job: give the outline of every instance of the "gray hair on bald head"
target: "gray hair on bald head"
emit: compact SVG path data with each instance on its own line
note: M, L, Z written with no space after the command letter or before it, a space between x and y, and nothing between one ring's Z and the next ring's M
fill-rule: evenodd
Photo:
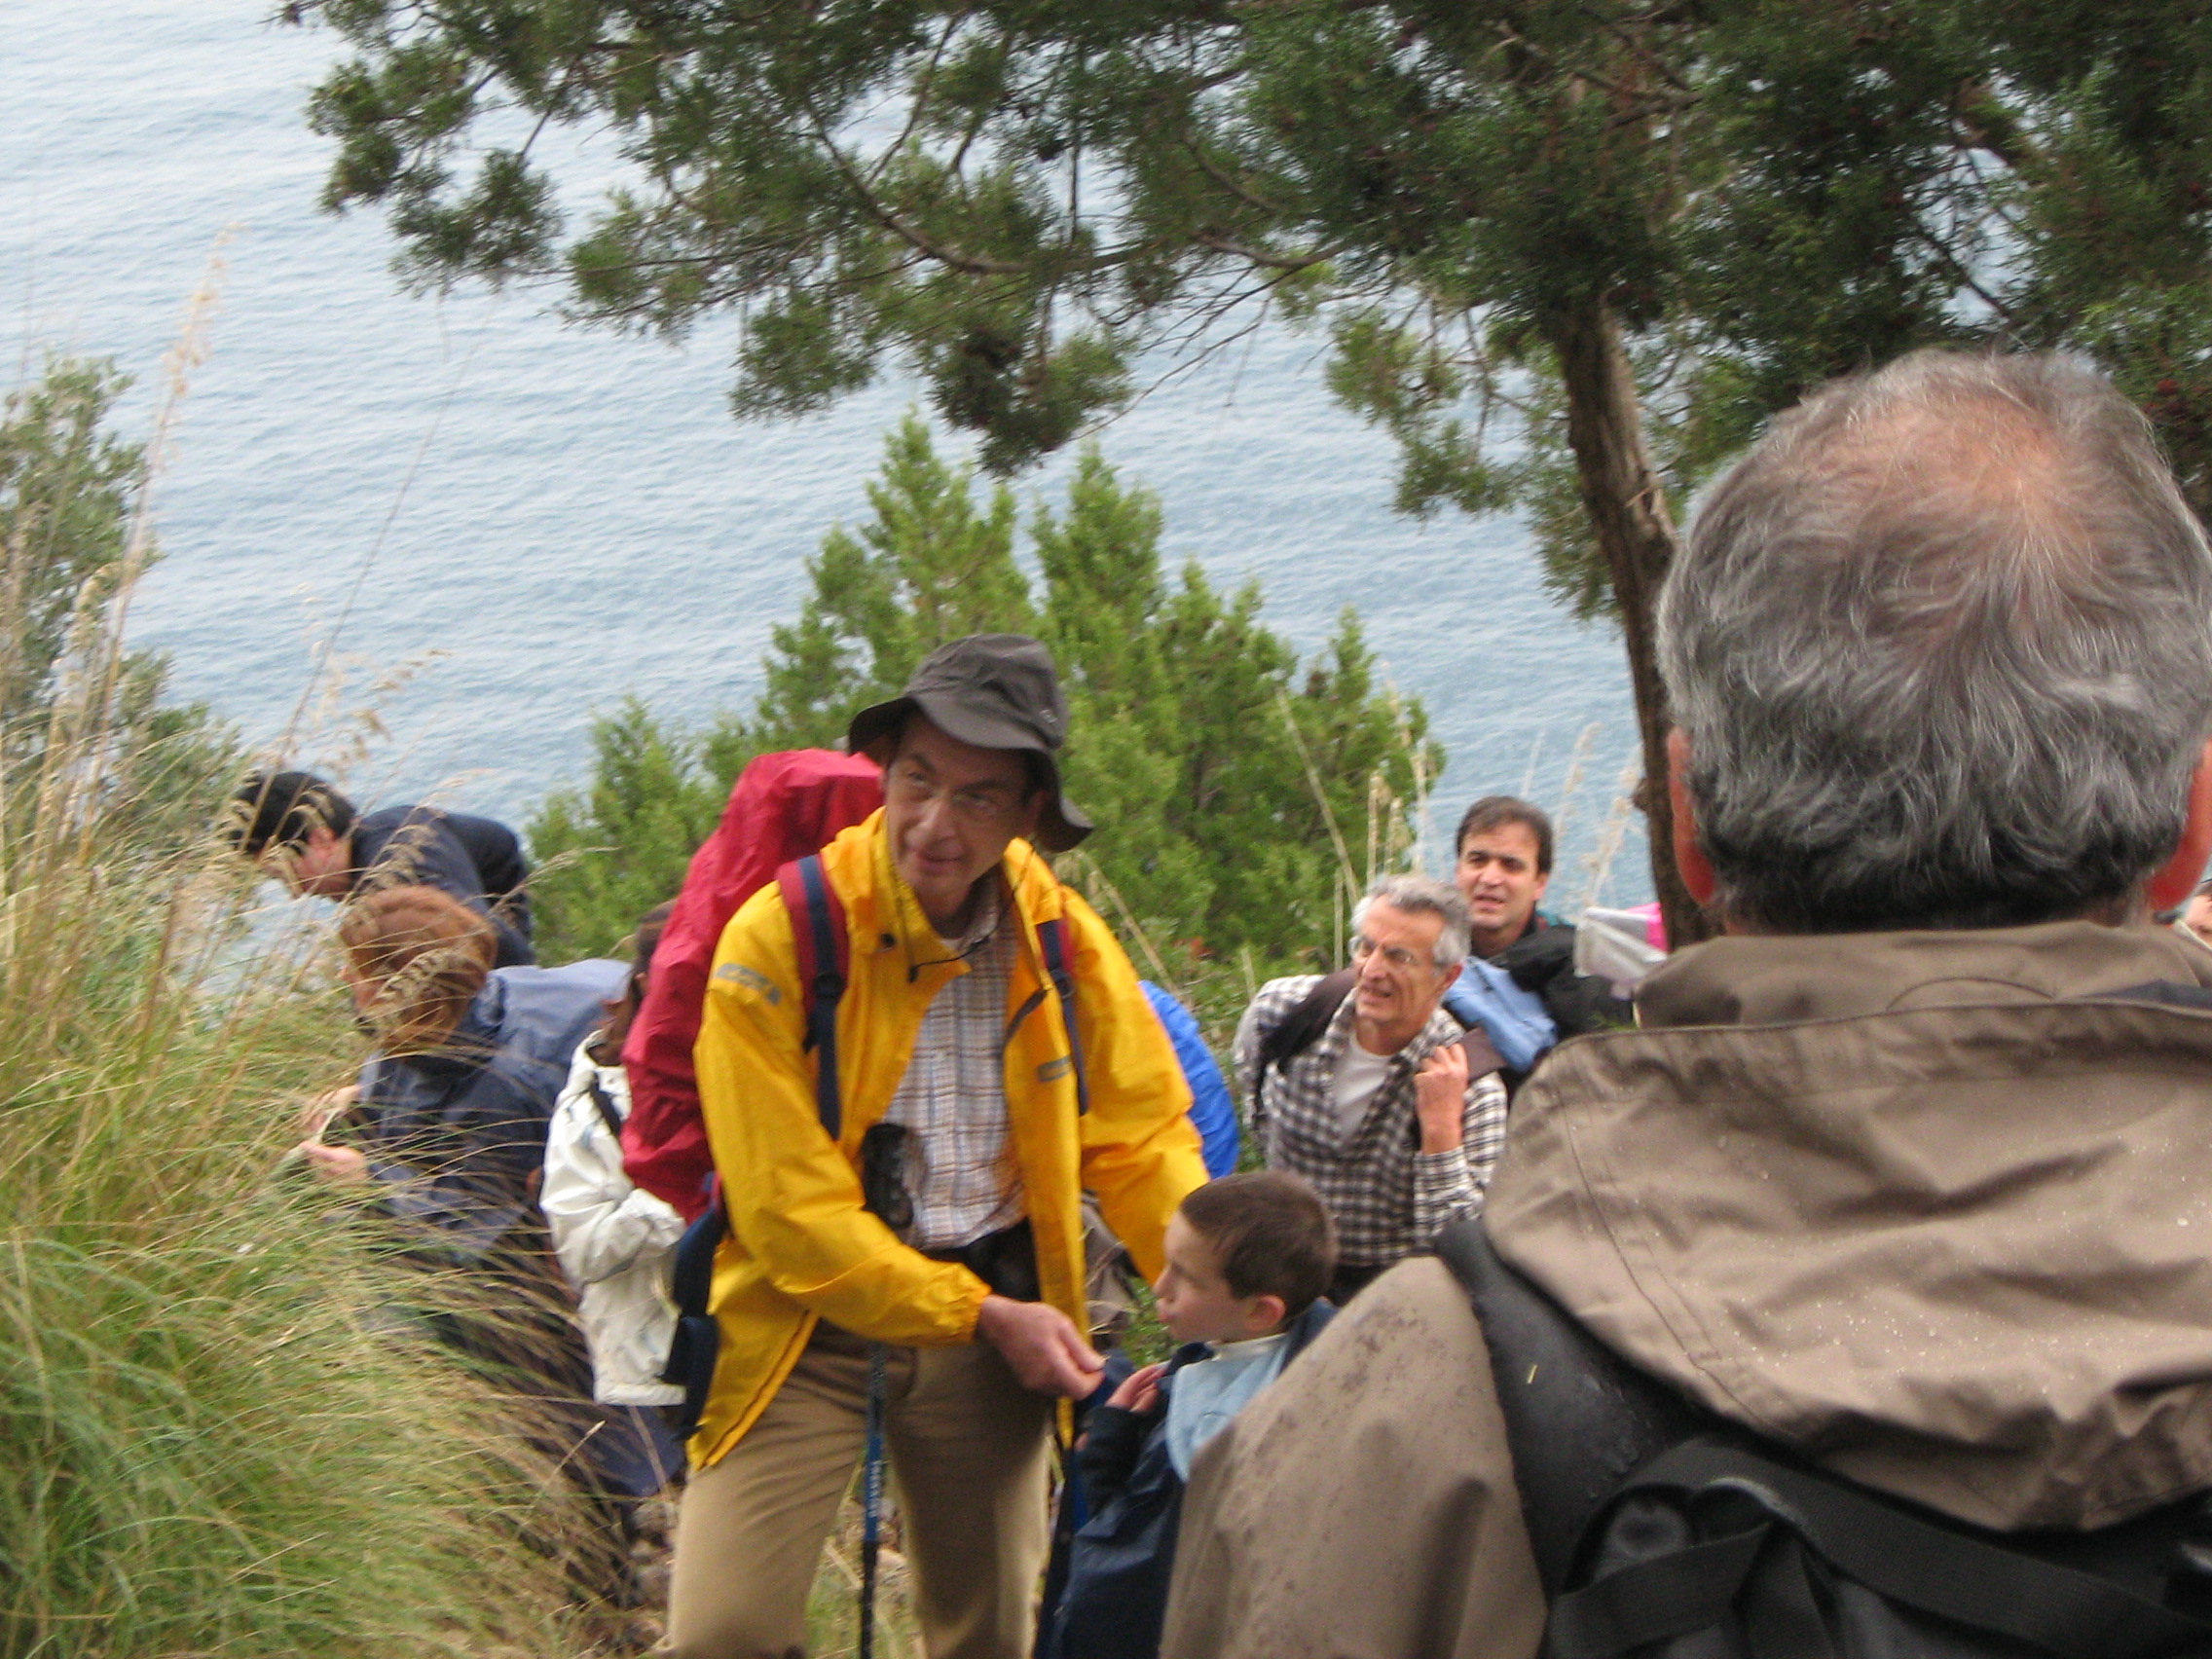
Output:
M1423 875L1408 873L1383 876L1376 880L1351 913L1352 931L1361 932L1372 905L1380 901L1409 914L1432 913L1441 917L1443 925L1434 948L1434 962L1440 968L1456 968L1467 957L1470 947L1470 916L1464 900L1455 887Z
M1748 924L1802 932L2016 925L2088 913L2129 899L2174 850L2185 823L2190 778L2212 724L2212 553L2140 414L2089 367L2058 355L1977 356L1930 350L1826 387L1782 418L1707 494L1658 604L1658 650L1674 717L1692 747L1687 788L1725 909Z

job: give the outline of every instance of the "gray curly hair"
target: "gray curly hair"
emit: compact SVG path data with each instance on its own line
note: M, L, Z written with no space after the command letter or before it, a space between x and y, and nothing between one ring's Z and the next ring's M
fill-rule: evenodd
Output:
M1408 913L1436 913L1444 923L1434 948L1434 962L1438 968L1456 968L1467 957L1470 947L1470 916L1464 900L1455 887L1426 876L1407 873L1382 876L1376 880L1351 913L1354 933L1362 929L1371 905L1380 901Z

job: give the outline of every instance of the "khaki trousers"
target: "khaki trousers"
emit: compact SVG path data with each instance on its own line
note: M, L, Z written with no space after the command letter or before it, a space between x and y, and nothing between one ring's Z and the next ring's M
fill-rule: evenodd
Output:
M1053 1402L1023 1389L993 1346L977 1343L948 1347L888 1349L886 1435L892 1487L903 1516L924 1639L930 1659L1025 1659L1031 1649L1042 1572L1049 1547L1049 1497ZM868 1344L825 1322L762 1417L721 1461L691 1476L679 1512L667 1639L660 1651L674 1659L794 1659L805 1652L805 1606L821 1552L865 1449Z

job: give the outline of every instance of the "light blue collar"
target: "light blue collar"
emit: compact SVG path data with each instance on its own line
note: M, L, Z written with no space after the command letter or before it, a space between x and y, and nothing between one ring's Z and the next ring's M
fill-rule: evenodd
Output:
M1286 1359L1289 1334L1286 1330L1268 1337L1216 1346L1206 1358L1183 1366L1173 1374L1168 1389L1166 1445L1177 1475L1188 1481L1192 1459L1200 1446L1223 1428L1279 1373Z

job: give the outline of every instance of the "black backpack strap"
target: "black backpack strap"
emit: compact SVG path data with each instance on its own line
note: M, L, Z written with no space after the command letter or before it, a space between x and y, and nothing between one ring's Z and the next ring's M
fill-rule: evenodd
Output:
M595 1075L587 1083L588 1094L604 1124L619 1145L622 1132L623 1121Z
M1494 1073L1502 1073L1507 1069L1493 1043L1484 1028L1478 1025L1467 1027L1458 1041L1467 1057L1468 1076L1472 1079Z
M1444 1229L1435 1249L1466 1288L1489 1352L1527 1528L1551 1609L1545 1659L1606 1659L1726 1622L1748 1581L1779 1554L1810 1552L1886 1601L2071 1659L2134 1659L2212 1652L2212 1626L2137 1592L2086 1551L2075 1558L2101 1569L2088 1572L2052 1556L2095 1542L2097 1535L1999 1544L1845 1482L1768 1456L1748 1434L1611 1353L1551 1298L1495 1254L1479 1215ZM1577 1559L1613 1508L1663 1493L1684 1505L1729 1501L1751 1521L1580 1583L1599 1564ZM2145 1589L2159 1582L2194 1499L2108 1531L2114 1548L2097 1553L2134 1564ZM1812 1603L1766 1605L1762 1617L1812 1620ZM1802 1564L1772 1575L1773 1584L1802 1583ZM1791 1639L1788 1651L1819 1652Z
M1262 1113L1261 1095L1270 1070L1281 1065L1311 1047L1327 1029L1356 981L1356 972L1346 969L1322 977L1260 1040L1253 1088L1253 1110L1255 1121Z
M1433 1248L1463 1285L1481 1326L1507 1432L1525 1522L1548 1598L1560 1596L1573 1571L1577 1547L1590 1522L1626 1480L1666 1450L1717 1426L1719 1420L1612 1353L1548 1296L1496 1255L1488 1238L1483 1217L1476 1213L1446 1226Z
M1787 1465L1743 1447L1700 1439L1669 1451L1623 1487L1617 1497L1666 1491L1687 1498L1717 1490L1749 1500L1772 1519L1718 1538L1628 1566L1555 1600L1546 1638L1546 1659L1601 1659L1725 1622L1755 1561L1783 1527L1848 1577L1893 1603L2068 1659L2133 1659L2212 1651L2212 1627L2090 1574L1931 1524L1856 1488Z

